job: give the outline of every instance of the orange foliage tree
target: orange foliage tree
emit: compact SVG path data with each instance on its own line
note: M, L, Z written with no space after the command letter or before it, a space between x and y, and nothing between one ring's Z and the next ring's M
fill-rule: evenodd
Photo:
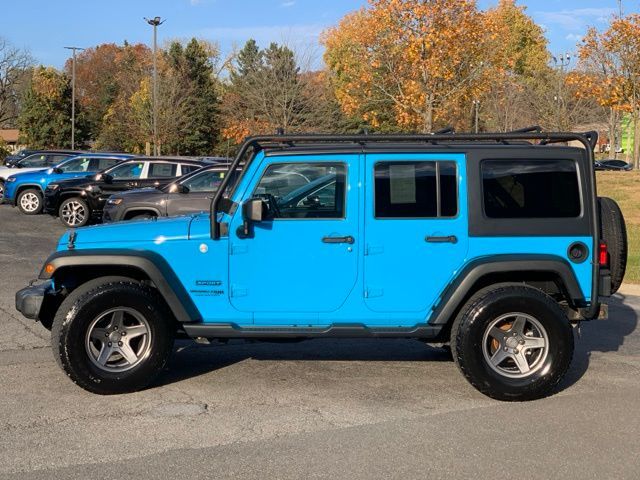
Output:
M333 74L337 97L346 114L361 118L378 129L399 129L408 131L431 132L436 124L444 125L463 112L473 99L478 97L489 83L489 78L501 74L501 69L493 61L492 57L497 48L497 29L491 18L477 9L475 0L369 0L369 6L347 16L335 27L325 32L322 40L326 48L325 61Z

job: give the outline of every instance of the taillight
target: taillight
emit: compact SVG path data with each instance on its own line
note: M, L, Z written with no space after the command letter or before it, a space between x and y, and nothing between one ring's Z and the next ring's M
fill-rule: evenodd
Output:
M602 267L608 267L609 263L609 257L607 245L605 242L600 242L599 247L598 257L599 265Z

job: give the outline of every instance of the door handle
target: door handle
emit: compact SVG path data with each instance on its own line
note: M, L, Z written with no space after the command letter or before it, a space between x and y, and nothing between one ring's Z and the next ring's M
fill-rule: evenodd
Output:
M322 238L322 242L324 243L331 244L339 244L344 243L351 244L355 243L355 241L354 237L350 236L346 236L336 237L327 236Z
M455 235L451 235L449 236L427 236L425 239L426 242L431 243L450 243L455 244L459 241Z

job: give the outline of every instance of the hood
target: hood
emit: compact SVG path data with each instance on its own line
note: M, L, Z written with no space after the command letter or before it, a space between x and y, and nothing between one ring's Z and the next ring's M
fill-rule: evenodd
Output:
M34 168L19 168L3 166L0 169L0 177L5 178L9 176L14 175L30 172L36 172L44 170L42 167Z
M31 170L23 172L21 169L11 169L11 174L10 176L14 177L20 181L33 181L37 182L45 176L47 176L48 169Z
M154 187L146 187L148 188L135 189L122 192L118 192L118 193L113 195L116 197L123 198L140 196L142 195L146 196L149 195L162 194L166 193Z
M187 240L189 236L189 227L194 217L190 216L176 217L133 221L79 228L80 229L67 231L60 239L58 245L58 250L67 250L70 234L75 231L75 239L74 244L76 249L119 248L140 248L149 249L150 247L144 244L158 245L177 240Z

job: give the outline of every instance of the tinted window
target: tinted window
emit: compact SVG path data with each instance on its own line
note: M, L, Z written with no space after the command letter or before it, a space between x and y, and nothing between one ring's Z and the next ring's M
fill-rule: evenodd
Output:
M457 215L458 208L457 201L457 175L455 163L451 162L432 162L421 161L417 162L380 162L375 165L375 218L423 218L452 217Z
M268 203L275 202L276 208L271 207L271 211L275 218L344 218L344 207L346 172L345 164L331 163L297 163L295 164L275 164L268 167L255 190L254 195L265 198Z
M183 175L193 172L203 167L196 165L185 164L181 164L181 171Z
M113 166L121 162L123 160L112 158L99 158L95 159L94 158L90 168L93 171L99 171L104 170Z
M70 157L70 155L58 154L56 155L49 155L47 160L49 164L54 165L56 165L62 162Z
M165 163L150 163L149 169L148 178L169 178L177 176L177 164Z
M226 172L214 171L207 171L196 175L183 183L189 190L191 192L215 192L224 178Z
M581 210L580 193L575 162L568 160L547 160L533 161L529 160L507 161L491 160L482 162L483 192L485 214L491 218L567 218L580 216Z
M133 162L117 166L108 172L114 179L138 179L141 177L144 165L144 162Z

